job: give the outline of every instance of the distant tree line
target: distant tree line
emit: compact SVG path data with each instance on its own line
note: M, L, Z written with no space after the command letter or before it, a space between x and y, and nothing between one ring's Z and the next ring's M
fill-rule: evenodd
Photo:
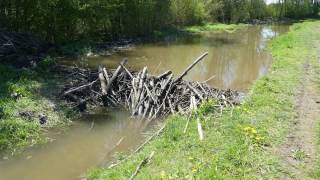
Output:
M169 27L201 24L207 22L215 22L232 23L245 22L252 19L260 19L268 17L286 17L297 18L313 16L319 14L319 0L280 0L275 4L267 5L264 0L0 0L0 28L13 31L31 32L42 36L43 38L52 42L63 42L71 40L75 40L90 36L96 36L108 38L118 38L122 36L137 36L144 35L153 31Z

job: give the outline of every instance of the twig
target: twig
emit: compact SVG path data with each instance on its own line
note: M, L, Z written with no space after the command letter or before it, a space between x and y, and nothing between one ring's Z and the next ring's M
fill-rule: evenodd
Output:
M202 83L206 83L210 81L216 77L216 75L214 75L212 76L208 79L202 82Z
M202 127L200 120L200 118L197 118L197 125L200 142L201 141L204 139L204 135Z
M97 78L96 80L88 84L83 85L75 88L73 88L65 92L64 93L63 95L65 96L76 91L78 91L91 86L99 80Z
M191 118L192 114L191 112L188 118L187 122L184 129L183 133L186 134Z
M129 179L130 180L134 179L135 175L136 177L142 167L151 161L151 160L155 153L153 150L150 155L148 155L150 156L146 158L141 161L137 167L135 171L131 176Z
M166 125L166 122L159 130L150 137L141 145L132 153L124 159L118 162L119 163L112 164L107 168L110 169L119 165L123 162L124 162L129 159L132 155L138 152L147 144L153 139L157 136L159 136L161 132L165 129Z

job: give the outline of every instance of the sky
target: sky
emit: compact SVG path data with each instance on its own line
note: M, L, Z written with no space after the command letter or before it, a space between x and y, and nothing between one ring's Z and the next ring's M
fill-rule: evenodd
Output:
M267 5L268 4L273 3L279 1L277 0L266 0Z

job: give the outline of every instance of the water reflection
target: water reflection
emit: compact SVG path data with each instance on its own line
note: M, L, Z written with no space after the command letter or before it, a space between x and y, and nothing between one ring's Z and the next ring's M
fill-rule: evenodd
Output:
M121 51L110 56L102 57L89 58L85 60L86 65L95 68L100 64L104 64L112 68L116 67L121 60L125 57L129 57L129 67L136 69L140 69L146 65L154 73L158 73L170 69L176 74L180 73L198 56L204 52L209 51L209 57L199 65L186 77L190 80L204 81L214 75L216 76L210 83L212 86L225 89L233 89L245 91L249 88L253 81L259 77L264 75L268 72L268 68L271 62L271 56L266 50L268 40L283 33L288 31L288 26L249 26L234 33L206 33L202 35L191 36L182 38L180 37L171 37L162 42L145 44L141 45L130 51ZM73 60L72 63L80 63L76 60Z
M82 120L74 122L73 126L65 133L58 135L50 135L58 140L39 147L35 147L22 154L21 156L8 160L0 160L0 180L64 180L81 179L81 174L84 175L88 169L100 165L107 165L113 158L115 152L126 152L137 147L144 141L146 130L154 127L156 122L150 122L146 120L130 119L130 115L126 112L113 110L109 112L104 111L98 111L94 114L83 115ZM117 144L122 139L121 144Z

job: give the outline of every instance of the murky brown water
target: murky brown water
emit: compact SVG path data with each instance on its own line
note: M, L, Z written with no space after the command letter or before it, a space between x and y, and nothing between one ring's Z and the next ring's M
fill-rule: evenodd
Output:
M209 33L199 36L187 37L179 38L171 37L162 42L140 45L131 50L118 52L110 56L89 58L82 60L65 60L66 65L75 63L83 66L96 67L100 64L104 64L111 68L116 66L124 57L128 57L130 66L135 69L139 69L146 65L154 74L171 69L177 74L181 72L197 57L204 52L208 51L209 55L205 60L194 68L190 73L187 78L200 81L205 80L215 75L215 78L209 83L213 86L226 89L228 88L246 91L257 78L266 74L271 63L271 55L265 50L268 40L280 34L288 31L288 26L250 26L234 33ZM114 156L115 152L126 152L138 146L145 138L144 133L154 126L142 121L130 119L126 112L118 111L105 112L100 111L93 115L86 115L80 121L76 121L72 127L64 133L59 135L52 135L56 140L51 143L37 147L32 148L20 156L7 160L0 160L0 180L59 180L80 179L83 174L89 169L103 163L110 163ZM123 138L119 146L115 147L116 143Z
M209 52L209 56L200 64L195 67L192 72L188 75L188 79L203 81L215 75L215 77L209 84L215 87L226 89L233 89L246 91L257 78L264 75L268 72L268 68L271 62L271 55L266 51L267 41L272 38L288 31L288 26L250 26L234 33L209 33L199 36L194 36L179 38L171 37L162 42L140 45L129 51L121 51L109 56L87 58L80 61L64 61L67 63L74 63L91 67L96 68L101 64L107 65L107 67L113 68L117 66L122 59L126 57L129 59L129 67L136 69L140 69L147 65L150 71L154 73L160 73L170 69L176 74L180 73L200 55L204 52Z
M74 122L75 124L63 134L57 135L52 135L56 140L51 143L46 144L39 147L35 147L16 158L8 160L0 160L0 180L65 180L80 179L88 169L92 168L98 165L107 165L113 158L115 152L127 152L131 149L135 148L144 141L147 131L156 126L154 121L148 125L148 122L129 118L129 114L121 111L114 111L110 112L98 112L93 115L85 115L81 121ZM122 139L118 147L116 144Z

